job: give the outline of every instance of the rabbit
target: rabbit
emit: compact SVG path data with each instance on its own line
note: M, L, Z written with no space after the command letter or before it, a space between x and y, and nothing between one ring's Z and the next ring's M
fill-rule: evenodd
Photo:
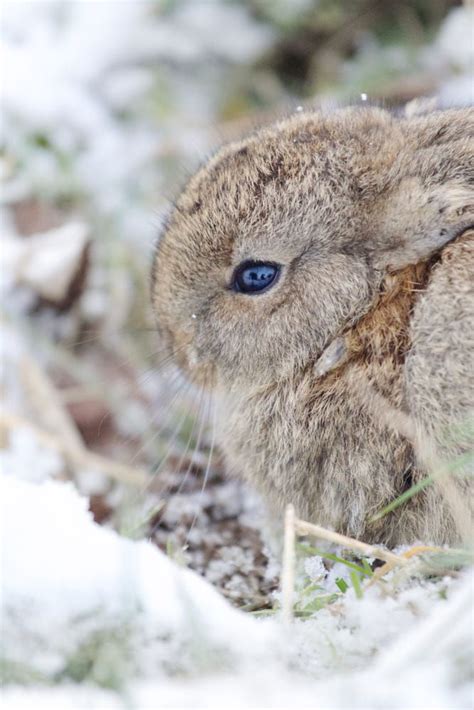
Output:
M421 540L435 544L452 543L460 538L455 514L436 486L428 486L385 516L376 513L428 474L411 439L391 424L371 402L380 401L409 418L416 430L426 431L441 458L465 452L469 442L454 440L443 448L447 429L468 420L473 402L474 272L474 135L474 108L433 110L424 115L393 114L381 108L356 106L325 113L311 110L295 114L220 149L189 180L173 206L158 241L152 267L152 301L157 330L175 363L191 380L213 393L216 409L216 437L228 469L257 487L276 515L290 502L299 517L364 540L394 546ZM472 488L467 475L455 479L459 496L466 502ZM366 396L361 396L361 381L367 384Z

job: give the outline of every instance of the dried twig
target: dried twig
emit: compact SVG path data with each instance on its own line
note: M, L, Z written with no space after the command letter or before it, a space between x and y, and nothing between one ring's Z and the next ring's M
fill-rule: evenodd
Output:
M57 390L45 371L29 356L23 355L20 364L20 371L23 384L28 394L36 415L42 422L46 430L53 432L71 448L78 448L83 447L83 441L74 421L65 407Z
M35 413L45 426L40 428L24 418L9 412L1 412L0 417L0 425L5 431L21 427L30 428L42 445L60 452L73 467L83 469L96 470L117 481L136 486L145 486L149 480L147 473L140 469L116 462L92 452L86 448L74 421L67 410L61 397L45 371L31 357L23 356L20 366L22 379Z
M382 549L322 527L296 518L295 523L296 532L300 535L310 535L348 548L353 549L362 554L389 562L397 566L402 566L407 564L407 560L387 550Z
M286 625L290 625L293 617L294 578L295 576L295 513L293 505L289 504L286 508L285 515L284 543L281 580L282 590L282 615L283 621Z
M405 566L408 562L411 555L399 556L387 550L374 546L314 524L296 518L293 504L286 507L285 515L284 542L281 579L282 601L282 620L288 626L293 618L294 587L295 573L295 541L297 535L310 535L353 550L364 555L385 561L384 569ZM426 548L416 548L413 554L422 551Z
M413 557L424 553L435 552L442 552L443 548L424 545L417 545L402 553L401 554L402 558L407 560ZM368 588L378 581L389 572L393 570L396 565L391 562L386 562L383 566L378 568L374 573L372 577L367 584Z
M0 429L11 430L24 427L32 430L35 436L42 445L57 451L62 454L71 465L78 468L98 471L111 478L120 482L139 487L146 486L150 479L146 471L119 463L89 451L85 447L72 445L70 441L58 437L37 427L26 419L15 414L3 411L0 415Z

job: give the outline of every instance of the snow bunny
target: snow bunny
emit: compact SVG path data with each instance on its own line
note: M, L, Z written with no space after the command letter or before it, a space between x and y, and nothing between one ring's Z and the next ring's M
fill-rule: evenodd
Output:
M218 409L216 437L230 469L254 483L275 510L293 502L300 517L362 539L394 545L422 540L437 543L455 542L459 535L455 512L439 486L429 485L384 517L375 513L429 474L411 435L394 423L398 415L435 447L437 461L455 461L466 454L474 385L474 149L474 108L396 115L374 107L352 107L328 113L300 112L221 149L191 178L174 205L157 246L153 268L152 297L159 334L180 368L195 382L214 393ZM465 472L452 479L456 494L465 504L472 484Z

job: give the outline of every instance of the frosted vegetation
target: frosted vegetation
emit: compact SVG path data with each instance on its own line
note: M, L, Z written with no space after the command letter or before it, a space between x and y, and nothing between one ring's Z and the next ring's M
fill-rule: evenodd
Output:
M148 273L153 243L170 200L189 170L220 140L235 137L256 119L305 100L327 103L365 95L395 104L421 94L437 92L444 104L473 102L473 11L445 3L402 3L403 11L355 22L367 4L314 1L243 2L186 0L155 2L8 2L3 7L0 62L4 68L0 159L2 244L0 252L1 329L0 491L2 538L0 667L4 708L243 707L466 708L472 706L472 576L468 552L424 553L378 580L369 560L315 541L299 541L294 623L291 631L280 622L279 531L265 532L260 500L236 481L225 479L218 455L211 455L207 431L195 424L209 409L161 360L148 309ZM305 26L311 51L300 50Z

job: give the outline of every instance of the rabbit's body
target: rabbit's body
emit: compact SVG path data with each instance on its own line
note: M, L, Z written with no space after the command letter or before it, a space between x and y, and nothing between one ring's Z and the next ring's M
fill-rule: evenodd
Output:
M392 545L420 540L440 543L456 540L457 532L448 507L437 488L429 487L395 512L371 524L370 518L411 486L426 477L427 471L418 466L411 442L381 419L379 409L358 396L359 374L394 407L408 413L430 434L444 442L444 433L453 423L466 421L472 408L474 385L473 363L466 350L474 351L474 237L472 233L468 244L461 242L445 248L447 260L407 268L388 279L387 289L373 309L347 333L345 340L347 350L341 364L322 377L315 377L313 362L298 375L247 396L238 390L223 390L219 400L222 446L234 468L260 489L276 509L290 499L301 517L368 541ZM463 446L456 446L445 453L455 458ZM470 489L470 483L465 481L459 487Z
M395 118L378 109L348 109L326 117L315 114L299 115L225 148L193 177L181 195L157 250L153 296L160 331L184 371L215 392L219 408L218 440L231 469L253 481L275 507L292 501L301 517L365 539L393 544L421 539L440 543L456 540L457 532L450 510L436 487L429 487L388 516L371 523L371 516L428 473L417 459L410 440L388 423L359 391L364 381L397 410L402 410L435 441L441 454L454 456L465 449L465 440L445 447L446 430L455 423L465 423L472 405L474 308L472 237L460 236L474 224L473 110L449 111L411 119ZM241 292L236 275L246 264L263 265L262 278L276 278L261 292Z

